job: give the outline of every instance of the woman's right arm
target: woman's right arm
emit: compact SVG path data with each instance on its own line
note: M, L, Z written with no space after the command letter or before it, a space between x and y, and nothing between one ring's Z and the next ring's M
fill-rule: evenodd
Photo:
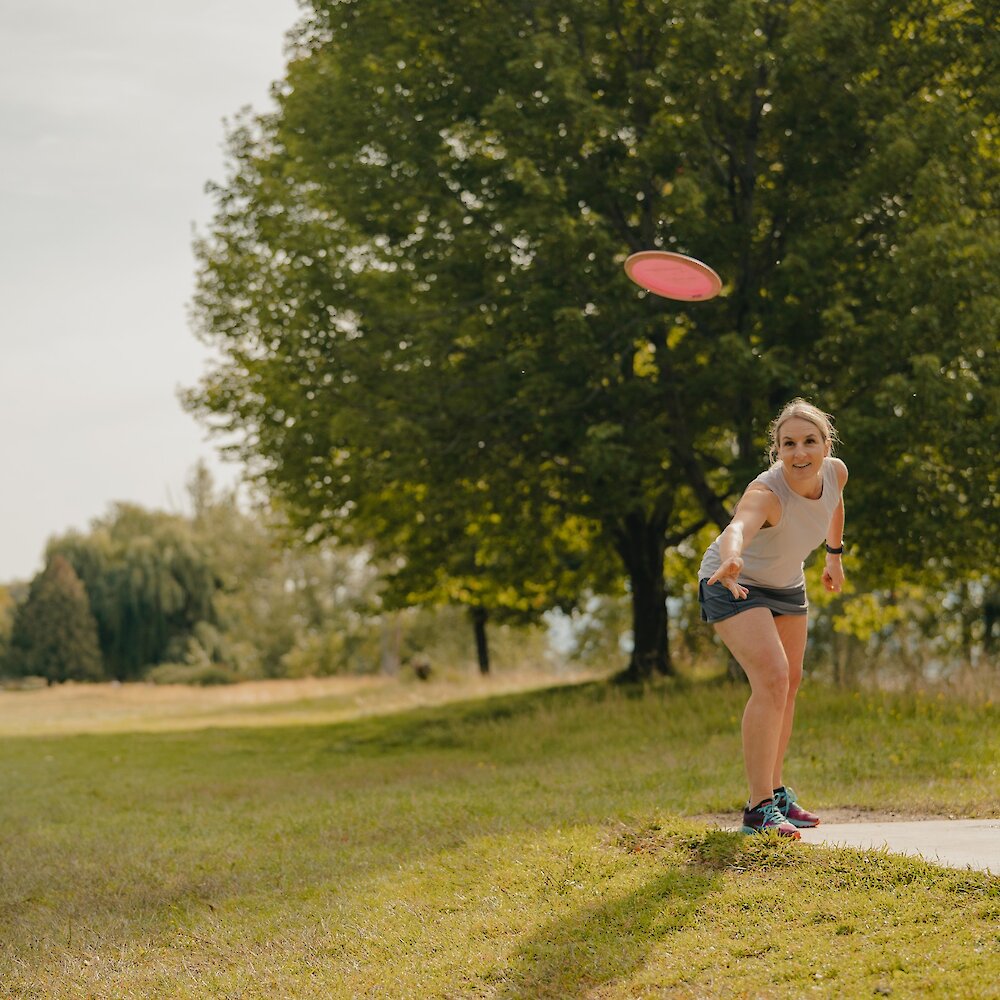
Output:
M749 489L740 500L732 521L720 536L719 545L721 564L719 568L708 580L708 584L721 583L738 599L745 599L748 595L747 589L738 583L738 577L743 567L742 552L763 526L769 522L775 525L780 518L780 503L774 493L766 489Z

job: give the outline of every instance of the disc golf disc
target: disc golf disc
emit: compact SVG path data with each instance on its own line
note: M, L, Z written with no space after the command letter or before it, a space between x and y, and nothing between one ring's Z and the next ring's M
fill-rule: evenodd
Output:
M710 299L718 294L722 286L720 278L712 268L690 256L666 251L641 251L628 257L624 265L626 274L632 281L656 295L680 301L698 301Z

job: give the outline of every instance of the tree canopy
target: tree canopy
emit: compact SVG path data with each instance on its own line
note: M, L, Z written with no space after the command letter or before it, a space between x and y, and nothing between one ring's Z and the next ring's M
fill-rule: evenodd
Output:
M222 431L305 531L367 541L408 558L428 591L436 573L463 576L450 557L471 534L503 558L472 557L488 601L537 585L541 603L558 600L558 579L570 535L587 539L570 600L592 579L609 586L608 557L616 552L633 596L633 675L669 670L663 555L709 524L725 526L733 499L759 469L766 421L789 397L805 393L838 416L852 470L850 539L882 568L925 566L931 534L939 567L957 574L995 568L997 392L998 274L997 43L988 6L931 0L597 2L569 0L531 4L314 0L293 40L275 114L245 117L230 135L232 171L215 192L217 211L210 233L198 242L197 329L221 356L188 403ZM715 266L726 282L720 298L688 307L638 294L620 272L627 253L656 247L693 253ZM425 557L429 537L440 559Z

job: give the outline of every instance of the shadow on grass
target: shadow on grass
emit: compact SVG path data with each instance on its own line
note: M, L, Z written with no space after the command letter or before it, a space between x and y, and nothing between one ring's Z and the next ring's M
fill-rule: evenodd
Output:
M500 990L496 995L503 998L531 998L537 1000L575 996L626 977L644 964L652 948L686 927L707 896L716 890L721 876L713 872L698 872L685 869L659 875L634 892L581 909L547 924L521 945L513 964L497 970L489 977Z
M436 706L423 706L382 716L372 716L335 723L328 728L337 737L330 750L340 753L382 754L419 749L450 749L470 746L490 738L490 726L539 717L549 720L554 713L573 715L574 710L622 702L647 703L654 709L666 699L701 689L712 691L720 686L715 681L692 682L684 678L660 679L655 685L640 683L619 684L612 678L556 685L519 692L477 696Z
M259 905L294 922L296 897L318 889L344 906L368 879L386 870L404 871L444 850L456 850L470 840L562 824L607 815L618 793L608 791L606 803L579 789L573 774L554 761L536 772L529 751L511 738L559 722L561 710L599 706L618 696L600 681L319 726L205 730L187 732L28 737L7 741L4 838L5 859L0 868L0 895L14 903L0 910L0 969L31 951L23 976L42 966L44 952L73 957L82 949L118 954L149 939L173 951L174 934L213 925L219 911L233 928L254 927ZM686 900L707 891L712 873L664 874L630 896L583 908L572 918L554 920L528 942L510 970L498 970L495 987L518 984L513 996L560 996L560 980L577 983L610 981L640 964L652 943L691 913ZM582 731L593 713L582 712L569 720ZM508 732L508 721L529 723Z
M482 736L478 727L517 720L573 705L598 704L615 694L608 682L598 680L569 685L558 685L529 691L472 698L443 705L399 711L387 716L376 716L339 722L329 728L337 737L331 748L339 753L356 752L381 755L395 751L410 752L416 749L449 749L469 746Z

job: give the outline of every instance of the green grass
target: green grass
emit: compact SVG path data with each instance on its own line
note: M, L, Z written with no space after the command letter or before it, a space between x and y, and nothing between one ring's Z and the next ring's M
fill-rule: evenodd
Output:
M880 853L827 849L728 834L695 817L737 807L743 794L738 729L744 691L725 685L662 685L640 695L602 682L321 724L290 724L278 705L273 726L263 726L259 705L251 728L6 736L0 784L0 997L9 998L603 997L999 997L1000 987L1000 879ZM991 817L1000 815L1000 714L996 707L928 699L846 694L812 686L803 692L788 777L812 808L870 807L902 813Z

